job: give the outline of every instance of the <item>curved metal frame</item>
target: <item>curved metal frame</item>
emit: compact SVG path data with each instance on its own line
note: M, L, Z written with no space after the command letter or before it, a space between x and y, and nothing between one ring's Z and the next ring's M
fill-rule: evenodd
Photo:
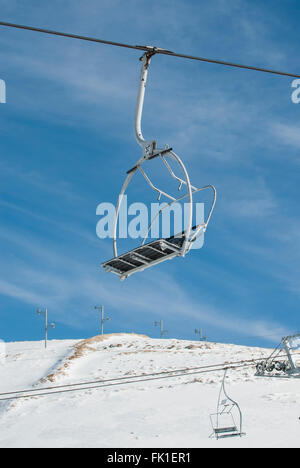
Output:
M118 254L117 247L117 231L118 221L121 205L123 198L128 186L137 170L139 170L145 178L148 183L153 190L159 193L159 199L163 195L171 200L171 204L184 198L189 198L189 209L187 227L185 231L185 240L182 247L181 251L181 255L184 256L189 247L189 240L191 233L192 229L193 209L193 193L199 190L197 189L193 190L190 181L187 171L181 159L175 153L171 152L166 152L164 157L169 155L178 163L182 170L184 174L185 179L182 183L186 184L187 188L187 192L184 196L177 199L171 196L167 193L157 187L153 184L151 180L141 166L146 160L140 161L134 169L128 174L126 178L119 196L116 212L113 235L113 242L114 254L116 258ZM153 219L150 226L150 229L154 221ZM146 235L147 236L149 232L148 228Z
M211 185L208 185L197 189L196 187L193 191L193 195L194 194L207 189L213 189L214 197L209 213L205 222L199 225L192 227L192 231L196 231L191 236L188 242L190 243L195 241L202 233L204 234L206 230L212 214L216 201L216 191L215 187ZM170 207L174 203L182 200L188 196L187 194L182 196L169 203L160 209L153 219L152 219L144 237L142 245L144 245L151 229L154 223L164 210Z
M220 410L222 403L221 404L222 391L227 399L232 403L232 407L230 410L230 415L233 408L236 407L238 411L240 420L239 428L240 428L239 432L241 435L242 431L243 419L241 410L237 402L230 398L226 391L225 386L225 381L228 369L226 369L224 373L222 384L219 395L217 411L218 416L217 421L217 426L219 423L219 417L222 412L220 412Z
M242 413L240 407L237 402L232 399L228 394L225 387L225 382L228 369L229 368L225 368L224 374L218 399L217 411L215 415L211 415L211 422L212 420L212 416L216 416L216 426L215 428L212 421L214 433L217 439L220 438L237 436L241 436L246 435L242 432L243 424L243 420ZM229 429L236 429L226 433L226 428L219 427L220 416L225 414L230 415L234 424L234 428L227 428ZM237 425L233 416L232 411L235 407L238 411L239 419L239 424ZM222 396L222 392L226 398L225 402ZM228 405L226 404L227 400L231 403ZM222 430L224 430L224 434L220 435Z
M199 236L205 232L215 206L216 200L216 189L210 185L201 188L197 188L191 185L190 179L186 168L180 157L167 146L162 149L157 149L155 140L146 140L144 139L141 127L143 109L148 71L152 56L156 54L156 47L148 47L149 50L141 57L142 65L135 115L135 135L137 142L141 147L143 151L142 156L131 170L128 171L127 176L122 187L118 200L115 217L113 233L113 248L114 256L118 257L117 240L117 232L120 210L124 195L129 185L137 171L141 173L151 188L159 194L159 201L162 195L171 200L168 205L161 209L151 222L148 228L142 245L144 245L145 241L154 222L164 209L171 206L172 204L185 198L188 198L189 207L187 225L185 229L180 235L185 237L183 243L178 255L184 256L190 249L192 244ZM151 180L142 167L143 163L156 157L160 157L172 177L179 182L179 191L185 185L187 190L186 194L178 198L173 197L153 184ZM192 227L193 217L193 194L206 189L212 189L214 193L214 197L211 208L205 223ZM167 160L168 157L177 163L183 172L183 178L177 176L174 172Z

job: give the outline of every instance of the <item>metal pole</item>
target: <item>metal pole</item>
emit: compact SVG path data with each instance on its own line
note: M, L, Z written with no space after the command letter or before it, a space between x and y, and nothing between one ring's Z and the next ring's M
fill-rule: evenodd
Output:
M98 311L99 311L100 315L100 330L102 337L104 334L104 322L110 320L110 317L108 317L104 318L104 305L98 306L97 305L93 308Z
M47 308L45 308L45 349L47 349L47 339L48 325L47 310Z
M140 82L137 99L135 117L135 123L134 123L136 139L138 143L143 149L143 158L151 155L155 149L156 143L154 140L145 140L143 136L141 128L141 124L144 102L146 86L148 71L151 59L151 58L156 52L150 51L145 53L141 59L142 63L142 67L140 79Z
M163 338L164 334L168 334L168 331L163 329L165 328L164 327L163 320L158 321L160 322L155 321L154 324L155 326L159 326L160 324L160 338Z
M38 309L37 312L39 316L44 315L45 317L45 349L47 349L48 333L48 311L46 307L44 310ZM55 328L55 323L53 322L50 324L52 328Z
M203 336L203 330L201 327L198 331L198 329L195 329L195 334L199 334L199 341L207 341L207 337L205 336Z

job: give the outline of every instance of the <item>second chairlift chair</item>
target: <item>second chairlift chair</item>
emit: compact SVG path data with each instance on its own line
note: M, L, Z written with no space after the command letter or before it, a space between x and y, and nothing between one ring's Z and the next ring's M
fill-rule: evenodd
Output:
M215 437L216 439L220 439L239 436L240 437L247 435L242 432L242 428L243 420L242 413L238 403L228 396L225 386L226 377L228 369L229 368L225 368L224 374L219 395L218 401L217 412L210 415L213 432L209 438Z
M148 47L148 51L141 57L142 67L135 116L135 134L137 142L142 148L142 156L133 168L129 170L118 199L114 224L113 239L113 248L114 258L101 264L107 272L112 272L116 274L123 280L135 273L165 261L179 256L184 257L198 237L204 234L206 230L216 203L216 190L214 186L210 185L199 188L192 185L186 168L179 156L172 151L167 145L163 148L157 148L155 140L145 140L142 133L141 125L144 100L148 71L151 59L159 49L152 47ZM157 214L151 221L141 245L126 253L118 255L117 244L117 229L120 210L124 195L133 177L137 172L141 173L151 188L159 194L159 199L163 196L170 200ZM162 238L146 243L148 235L153 224L165 209L186 198L188 202L188 209L187 224L184 231L168 238ZM167 169L171 177L179 183L179 190L186 186L186 193L177 198L167 193L154 185L142 167L145 162L159 157ZM193 226L193 194L206 189L213 190L213 201L207 217L204 223ZM183 176L179 177L175 174L169 163L168 158L177 164L182 172Z

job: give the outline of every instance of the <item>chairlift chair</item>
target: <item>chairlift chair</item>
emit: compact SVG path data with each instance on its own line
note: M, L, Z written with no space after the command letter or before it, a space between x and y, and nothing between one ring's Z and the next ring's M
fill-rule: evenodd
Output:
M242 413L238 404L238 403L228 396L225 387L225 381L228 369L226 369L223 378L218 400L217 411L216 413L210 415L211 424L213 429L213 433L211 434L210 438L214 437L217 439L233 437L242 436L246 434L242 432Z
M216 202L216 190L214 186L209 185L199 188L192 185L186 168L180 157L167 145L163 148L157 148L156 140L144 140L141 128L142 115L148 71L151 59L159 49L152 47L147 47L148 51L141 57L142 65L135 115L135 137L142 150L142 155L134 167L128 170L126 178L120 193L116 210L113 233L113 248L114 258L101 264L105 270L117 274L122 281L135 273L179 256L183 257L187 254L198 237L204 234L211 218ZM164 196L168 201L152 220L145 234L142 244L130 251L119 255L117 245L117 230L121 206L124 196L129 185L137 172L142 175L152 190L158 194L158 201ZM153 224L165 209L184 199L187 199L188 209L187 224L183 232L177 234L167 238L162 238L146 242L148 235ZM177 190L181 191L184 186L187 191L179 197L174 197L154 184L144 169L143 164L158 157L169 174L179 185ZM206 220L201 224L193 226L193 195L204 190L211 190L213 194L213 200ZM171 166L171 160L178 166L184 176L178 177Z

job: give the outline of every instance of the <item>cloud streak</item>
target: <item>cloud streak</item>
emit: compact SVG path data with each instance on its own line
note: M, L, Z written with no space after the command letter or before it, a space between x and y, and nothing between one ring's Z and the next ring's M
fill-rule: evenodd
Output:
M35 307L45 303L60 321L73 327L75 322L80 327L81 322L87 314L87 303L92 307L91 300L104 302L109 310L124 310L126 315L130 315L132 320L141 314L150 316L162 314L165 318L179 319L183 314L187 318L199 321L205 325L228 332L244 335L263 336L268 330L268 334L283 334L285 327L273 322L240 318L237 322L235 313L229 313L202 300L200 309L198 302L186 293L174 276L157 270L154 275L149 275L145 278L131 281L121 287L119 293L115 294L116 286L120 287L117 278L94 271L88 263L72 260L60 252L55 253L46 246L42 247L33 242L9 235L11 242L15 242L25 250L29 251L32 259L32 264L30 268L21 261L16 261L12 267L6 270L6 280L0 280L0 294L31 305ZM139 294L135 294L138 286ZM74 303L76 312L74 318ZM269 341L275 341L273 336Z

